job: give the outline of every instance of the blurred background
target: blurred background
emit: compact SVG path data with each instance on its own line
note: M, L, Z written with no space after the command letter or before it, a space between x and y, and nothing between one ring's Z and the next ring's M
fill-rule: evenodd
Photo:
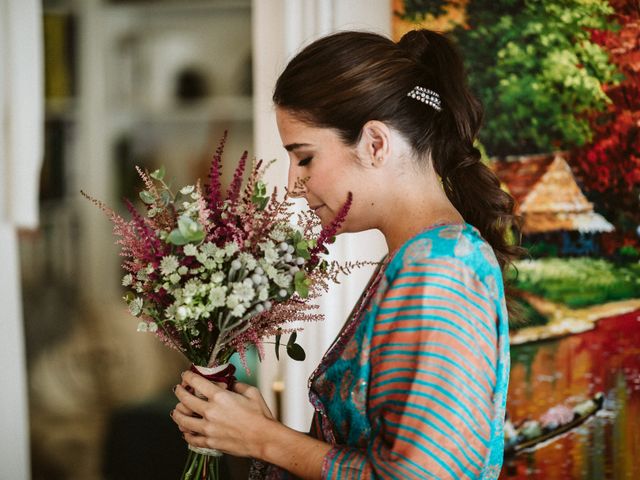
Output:
M0 479L78 479L177 478L184 462L185 446L168 415L175 403L171 388L188 365L149 335L135 332L137 321L128 314L121 296L119 259L108 219L78 194L82 189L116 207L123 197L136 198L141 187L134 166L151 170L164 166L176 186L205 177L211 156L224 130L229 130L223 174L226 183L243 151L267 160L278 158L267 179L273 185L285 185L287 159L278 137L270 97L277 75L300 47L326 33L345 28L373 30L397 39L407 30L421 26L449 32L466 58L472 88L485 104L486 119L478 144L525 219L519 235L531 253L512 275L527 323L512 326L512 370L508 408L507 456L502 478L563 479L628 479L640 477L640 267L640 8L637 0L498 0L0 0L0 105L4 110L0 132L0 262L0 298L5 308L0 339L0 383L6 387L0 414ZM249 359L250 374L240 369L240 380L259 386L273 410L291 427L307 431L312 411L307 400L307 379L346 318L370 272L363 269L352 276L320 303L328 321L308 327L299 340L309 356L304 363L276 362L271 351L260 365L254 353ZM381 236L369 232L341 237L331 252L338 259L377 259L385 252ZM247 460L226 458L224 478L246 478Z
M152 171L163 166L174 187L194 183L197 178L206 179L212 155L225 130L229 132L223 163L223 184L227 184L244 149L266 160L279 159L267 174L270 185L285 186L288 158L277 133L271 95L277 76L300 46L338 28L361 28L390 34L390 3L317 1L279 0L0 0L0 51L7 60L0 70L0 103L5 110L0 137L3 193L7 232L17 232L16 244L2 244L2 260L15 260L0 286L12 310L2 320L9 328L1 346L2 382L11 386L0 417L0 479L77 479L178 478L186 459L186 446L168 414L176 402L171 390L188 364L177 354L164 348L152 335L139 334L122 298L120 260L109 220L79 194L81 189L127 215L121 198L137 199L142 186L134 166ZM256 352L249 352L249 373L235 359L241 381L260 386L273 411L288 425L307 432L312 412L306 393L307 378L345 320L371 271L364 269L347 279L322 307L330 321L309 327L299 339L307 354L307 362L277 362L271 350L259 369ZM337 258L378 259L384 254L382 238L370 233L361 237L355 258L355 237L342 239L332 250ZM248 460L225 457L222 478L247 478ZM16 143L31 147L30 152L16 151Z

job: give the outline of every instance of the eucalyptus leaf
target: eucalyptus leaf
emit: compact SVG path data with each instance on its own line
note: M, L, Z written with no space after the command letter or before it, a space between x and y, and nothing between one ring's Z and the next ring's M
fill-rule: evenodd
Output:
M163 165L161 168L156 170L150 174L150 177L154 179L159 181L163 180L163 179L165 175L165 168Z
M161 197L163 205L164 206L166 207L171 201L171 195L169 191L165 190L164 189L161 193Z
M199 242L204 239L205 235L203 229L200 224L189 217L185 215L178 218L178 228L182 236L188 242Z
M166 242L169 243L180 246L189 243L189 241L183 237L181 233L178 229L174 229L167 237Z
M291 335L289 339L287 344L288 346L294 344L296 340L297 336L297 332L294 331Z
M150 205L155 203L155 199L153 195L148 191L144 190L139 193L140 200L141 199L145 204Z

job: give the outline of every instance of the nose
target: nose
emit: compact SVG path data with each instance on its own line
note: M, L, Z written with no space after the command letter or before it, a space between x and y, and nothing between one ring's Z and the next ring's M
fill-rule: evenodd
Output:
M290 197L299 198L304 196L306 192L306 189L299 174L299 169L293 164L289 166L288 175L288 183L287 187L288 191Z

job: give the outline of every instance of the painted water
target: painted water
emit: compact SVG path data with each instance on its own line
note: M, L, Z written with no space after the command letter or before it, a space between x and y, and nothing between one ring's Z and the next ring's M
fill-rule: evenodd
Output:
M509 416L514 423L527 418L537 419L551 407L561 404L570 407L593 396L598 392L603 392L605 399L603 409L582 425L533 451L521 453L512 461L505 461L500 479L542 479L546 480L587 479L640 479L640 310L634 312L600 320L594 330L558 339L521 345L512 347L512 366L507 407Z

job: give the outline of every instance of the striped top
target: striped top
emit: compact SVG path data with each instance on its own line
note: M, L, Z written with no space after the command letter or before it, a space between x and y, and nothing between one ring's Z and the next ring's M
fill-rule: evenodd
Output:
M496 479L500 472L503 453L503 427L509 368L508 326L501 272L493 251L474 226L465 224L432 226L407 242L392 256L385 269L378 273L361 299L360 304L310 379L310 401L316 410L310 435L334 445L323 461L322 479ZM273 469L267 478L293 478L282 470Z

